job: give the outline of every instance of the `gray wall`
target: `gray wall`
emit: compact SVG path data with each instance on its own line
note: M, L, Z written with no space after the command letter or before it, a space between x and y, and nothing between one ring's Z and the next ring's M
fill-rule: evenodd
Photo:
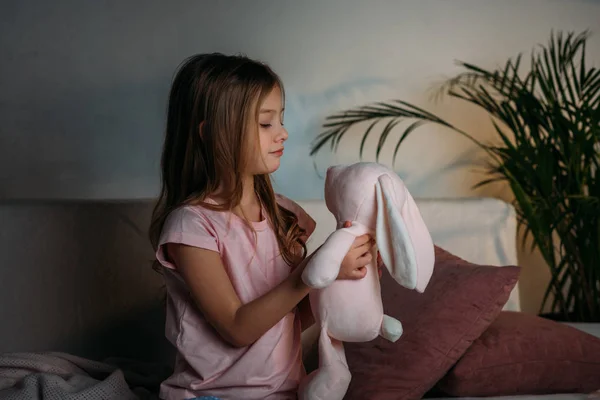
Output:
M286 124L290 132L288 151L276 176L279 191L295 198L322 198L322 182L308 156L308 148L327 113L371 101L397 97L431 106L426 92L441 77L455 73L455 58L492 66L547 39L551 29L593 30L596 34L588 61L600 60L600 1L573 0L424 0L404 1L314 0L292 1L258 0L186 0L90 1L3 0L0 5L0 198L110 198L125 199L154 197L158 186L157 171L167 91L174 69L185 56L204 51L243 52L269 62L283 77L288 93ZM411 138L401 153L397 167L416 197L459 197L473 194L470 187L479 176L467 164L472 146L455 135L429 127L420 136ZM487 118L456 106L446 105L441 108L454 121L484 137L491 132ZM325 153L318 161L320 172L332 162L357 161L357 134L349 134L336 158ZM383 154L382 162L391 163L391 149ZM373 157L373 146L368 147L367 158Z

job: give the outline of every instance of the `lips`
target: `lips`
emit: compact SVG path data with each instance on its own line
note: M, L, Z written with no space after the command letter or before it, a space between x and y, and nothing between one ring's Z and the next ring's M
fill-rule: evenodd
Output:
M276 156L282 156L284 151L284 149L282 148L280 149L269 153Z

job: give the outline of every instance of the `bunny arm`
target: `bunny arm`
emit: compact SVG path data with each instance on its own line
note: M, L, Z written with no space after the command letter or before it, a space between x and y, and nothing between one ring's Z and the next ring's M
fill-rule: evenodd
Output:
M349 228L342 228L337 230L332 233L315 253L313 253L311 258L307 263L302 274L302 279L305 284L314 289L321 289L326 287L336 280L339 273L342 261L350 249L357 235L355 226Z

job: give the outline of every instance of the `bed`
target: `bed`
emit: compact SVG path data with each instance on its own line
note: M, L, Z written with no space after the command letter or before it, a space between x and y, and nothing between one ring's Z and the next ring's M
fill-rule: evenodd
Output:
M146 234L152 203L144 200L125 202L74 201L36 202L0 202L0 244L3 256L3 266L0 270L0 355L44 354L48 357L75 357L62 362L80 371L92 372L87 383L100 382L111 377L119 382L135 383L134 393L141 398L153 398L157 383L168 371L162 366L171 364L173 355L164 338L162 279L151 268L153 256ZM471 262L497 266L517 264L515 213L512 207L498 200L482 198L465 199L416 199L435 244ZM336 224L321 200L299 202L317 221L317 228L307 247L313 249L319 245ZM505 310L520 311L520 295L517 283L505 306ZM550 398L556 399L585 398L582 394L561 394L553 396L521 397L525 399ZM575 326L600 338L600 327L596 324L583 324ZM87 359L108 362L87 365ZM0 364L0 371L6 372L7 367Z

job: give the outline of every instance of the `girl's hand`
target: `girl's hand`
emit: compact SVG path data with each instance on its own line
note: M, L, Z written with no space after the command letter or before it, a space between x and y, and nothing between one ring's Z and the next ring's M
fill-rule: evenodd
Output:
M372 259L371 250L374 243L370 235L366 234L356 238L353 244L343 260L337 279L361 279L365 277L367 272L366 266L370 263ZM346 221L343 226L346 228L351 226L350 222Z

